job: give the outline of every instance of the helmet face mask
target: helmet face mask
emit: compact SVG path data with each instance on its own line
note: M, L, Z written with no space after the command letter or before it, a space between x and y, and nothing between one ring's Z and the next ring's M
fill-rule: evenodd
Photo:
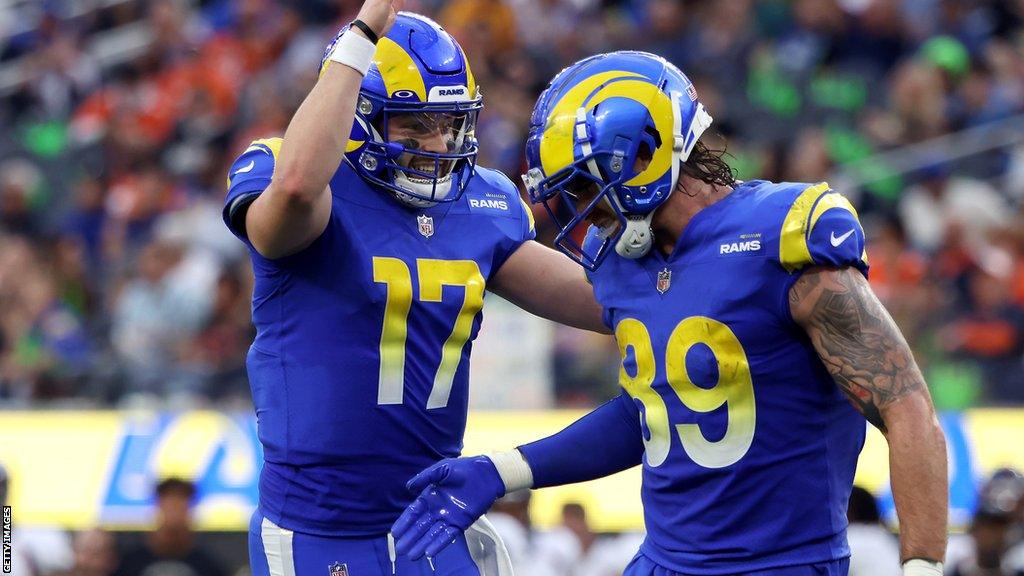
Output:
M623 177L608 183L585 168L588 160L593 158L585 158L548 177L531 182L529 173L523 177L532 203L542 203L559 231L554 240L554 246L590 271L596 269L608 255L627 224L627 219L615 200L615 187L622 183ZM598 228L597 238L601 241L599 246L585 246L577 239L582 237L590 226ZM537 169L533 176L541 175Z
M533 203L543 203L559 229L556 246L587 269L596 270L612 250L627 259L645 256L654 242L650 226L655 211L669 198L679 181L681 166L712 119L698 101L692 83L674 66L656 55L640 52L617 52L588 58L563 70L553 79L535 106L527 146L528 172L523 178ZM597 228L586 232L586 241L579 241L588 224ZM589 192L581 197L581 184Z
M375 137L368 140L358 159L357 170L364 179L391 192L404 203L417 207L428 207L438 203L458 200L474 173L478 149L475 133L477 118L483 104L478 101L470 105L456 104L409 106L382 102L380 111L369 125Z
M418 15L401 12L386 37L380 39L371 67L361 83L355 118L344 159L367 183L387 191L404 204L421 208L459 199L474 174L478 150L475 130L482 99L463 51L452 37L433 21Z

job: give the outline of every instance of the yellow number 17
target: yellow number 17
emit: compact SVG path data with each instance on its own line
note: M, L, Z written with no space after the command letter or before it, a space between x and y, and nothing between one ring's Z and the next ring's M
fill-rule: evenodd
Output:
M416 259L421 302L442 302L443 286L461 286L465 288L463 303L450 334L443 346L441 357L427 404L427 409L447 407L455 374L462 356L462 350L472 331L473 320L483 305L485 281L476 262L471 260ZM373 257L374 282L386 284L387 296L380 342L380 360L378 404L399 404L403 403L407 327L408 315L413 297L412 276L405 261L390 257Z

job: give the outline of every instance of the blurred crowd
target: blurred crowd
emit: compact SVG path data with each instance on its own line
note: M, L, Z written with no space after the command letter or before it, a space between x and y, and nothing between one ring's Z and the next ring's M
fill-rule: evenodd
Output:
M982 484L978 496L978 506L963 533L952 534L949 540L945 562L945 576L1024 576L1024 476L1014 469L1005 468L996 471ZM849 576L901 576L899 544L890 527L881 518L878 505L873 495L862 487L854 486L848 509L848 540L852 552Z
M515 175L522 171L522 141L534 100L553 73L585 55L616 49L643 49L663 55L691 75L740 178L830 182L855 201L868 234L872 284L911 342L941 408L1024 402L1024 137L1024 59L1024 2L1007 0L407 0L406 8L433 16L461 41L484 93L485 109L480 119L481 163ZM359 0L13 0L0 9L0 355L0 400L11 404L109 402L245 403L244 355L252 334L248 312L250 274L244 252L219 221L226 168L253 138L282 134L290 116L314 81L325 42L356 13ZM590 404L614 392L618 353L610 339L558 328L553 353L555 395L561 405ZM537 211L539 238L549 241L554 233L542 210ZM907 156L891 152L924 143Z

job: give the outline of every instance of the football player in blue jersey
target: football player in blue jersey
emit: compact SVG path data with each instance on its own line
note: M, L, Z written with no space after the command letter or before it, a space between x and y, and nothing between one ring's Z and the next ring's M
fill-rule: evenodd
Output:
M228 227L248 246L255 276L252 311L257 333L246 360L265 460L259 479L260 503L250 525L250 559L254 575L476 575L489 568L478 563L503 561L494 538L477 538L471 551L465 539L434 558L415 561L397 557L387 531L413 496L403 487L406 479L429 464L460 453L468 408L468 367L471 343L479 328L485 287L548 319L606 332L593 292L581 270L564 255L535 243L532 214L507 176L476 165L475 122L482 100L464 53L453 39L430 19L402 12L389 0L366 0L356 20L327 47L318 81L289 124L283 139L256 140L231 166L224 215Z
M613 327L622 357L620 379L622 394L553 436L508 452L449 460L433 465L408 483L420 495L393 527L399 554L434 555L505 491L585 481L643 464L642 492L647 538L625 573L630 576L717 575L799 576L847 574L846 509L867 420L884 433L889 445L892 489L899 517L905 576L940 576L946 541L947 489L945 442L923 378L904 339L868 285L864 234L853 206L826 184L736 182L722 156L699 140L711 121L690 81L675 67L651 53L619 52L584 59L556 76L535 106L527 148L527 186L534 202L543 202L560 224L559 247L586 268L609 326ZM573 242L573 230L589 225L585 242ZM552 209L556 200L567 212Z

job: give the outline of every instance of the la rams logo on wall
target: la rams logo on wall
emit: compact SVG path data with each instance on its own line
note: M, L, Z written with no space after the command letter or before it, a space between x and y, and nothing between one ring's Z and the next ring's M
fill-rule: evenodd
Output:
M329 567L330 571L330 576L349 576L349 572L347 568L347 564L343 564L336 562Z

